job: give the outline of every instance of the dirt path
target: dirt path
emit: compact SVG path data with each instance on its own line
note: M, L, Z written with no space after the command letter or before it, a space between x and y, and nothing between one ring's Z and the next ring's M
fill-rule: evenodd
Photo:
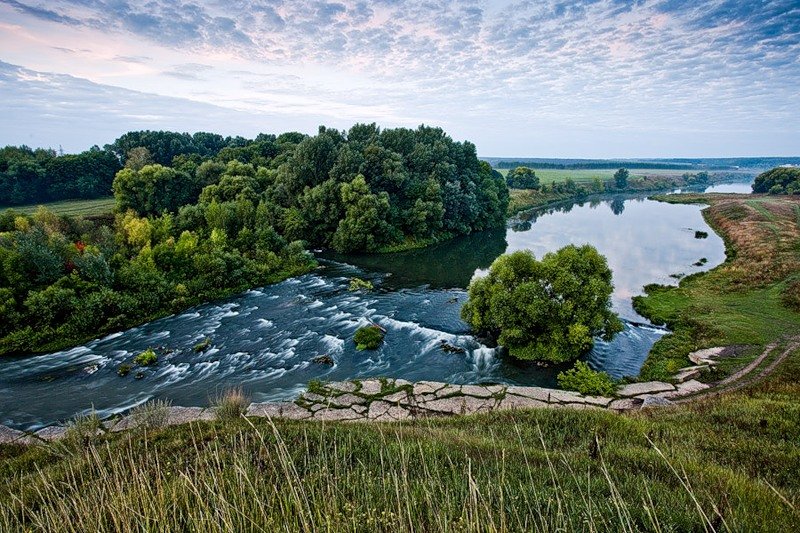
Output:
M699 399L705 399L717 396L740 389L757 382L765 378L773 372L789 355L800 347L800 336L796 336L789 339L789 343L786 349L778 356L769 365L756 375L752 375L752 372L778 347L778 343L772 343L766 346L763 352L756 359L740 370L715 384L712 390L677 400L673 403L686 403L695 401Z

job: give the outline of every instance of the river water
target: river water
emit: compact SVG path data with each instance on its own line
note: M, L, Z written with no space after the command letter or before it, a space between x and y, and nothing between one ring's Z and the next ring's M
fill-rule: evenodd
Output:
M657 203L642 196L620 195L526 213L512 219L506 229L462 237L431 248L383 256L321 256L318 271L274 285L252 290L225 301L208 304L58 353L22 358L5 358L0 379L0 423L28 430L68 419L93 407L103 417L156 398L168 399L177 405L207 405L214 395L231 386L242 386L255 402L294 398L312 379L339 380L377 376L462 383L502 383L552 386L561 367L540 368L536 364L515 362L471 336L459 313L470 279L488 268L493 260L504 252L530 248L538 257L567 244L593 243L606 257L614 273L613 307L625 321L625 331L609 343L598 341L587 361L617 377L637 374L651 346L665 331L650 325L633 311L630 300L648 283L677 283L676 277L710 268L724 261L724 242L704 223L699 206ZM356 329L372 321L387 329L386 341L378 351L357 352L351 338ZM158 364L119 378L116 368L150 346L159 352ZM349 292L346 285L353 275L371 280L377 289L369 293ZM466 354L447 354L440 349L441 340L465 348ZM213 341L210 349L198 355L191 348L207 336ZM321 354L334 359L333 366L311 361ZM707 239L695 239L696 229L709 233ZM694 265L706 257L703 267Z

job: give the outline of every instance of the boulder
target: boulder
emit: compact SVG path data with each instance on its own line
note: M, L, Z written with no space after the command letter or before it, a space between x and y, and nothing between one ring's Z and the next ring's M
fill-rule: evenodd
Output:
M18 442L22 440L27 441L27 435L21 431L8 427L4 425L0 425L0 443L4 444L8 444Z
M312 416L311 412L291 402L269 402L267 403L252 403L247 410L247 416L293 419L306 419Z
M379 394L382 390L382 383L378 380L372 379L370 380L365 380L361 382L361 387L358 391L358 393L369 396Z
M344 382L333 382L327 384L327 388L332 391L336 391L344 393L349 393L353 392L357 390L357 385L349 380Z
M61 439L66 435L67 429L65 426L50 426L39 430L35 434L35 436L43 440L50 442Z
M675 374L675 379L678 383L682 383L690 379L693 379L700 376L703 370L708 368L708 365L699 365L695 366L687 367L679 369L676 375Z
M622 399L618 399L611 402L608 407L609 409L618 411L629 410L638 408L642 405L643 401L638 398L624 398Z
M468 396L456 396L456 397L437 399L416 405L416 407L429 411L446 414L471 414L481 412L487 412L493 410L496 403L494 399L485 399Z

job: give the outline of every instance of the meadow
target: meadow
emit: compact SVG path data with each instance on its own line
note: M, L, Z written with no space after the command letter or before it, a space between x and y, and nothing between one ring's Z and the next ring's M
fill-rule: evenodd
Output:
M46 207L55 214L69 216L95 216L109 214L114 210L115 204L115 199L111 197L86 200L67 200L42 204L34 204L30 205L7 207L0 207L0 212L10 209L20 213L31 215L42 205Z

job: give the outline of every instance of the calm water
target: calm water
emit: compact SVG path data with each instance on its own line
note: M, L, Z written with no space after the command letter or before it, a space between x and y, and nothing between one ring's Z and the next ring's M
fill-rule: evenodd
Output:
M30 429L68 418L93 406L104 416L156 398L167 398L180 405L206 405L216 392L240 384L258 401L293 398L312 379L335 380L373 376L388 376L416 380L424 379L462 383L492 382L552 385L560 368L542 368L505 359L502 354L472 337L458 315L470 278L486 270L498 254L528 248L538 256L570 243L592 243L607 257L614 274L613 308L626 320L626 330L610 343L598 342L587 360L617 377L637 374L652 344L665 332L650 326L632 310L630 299L647 283L676 283L670 275L686 274L713 267L724 260L724 244L703 221L699 206L670 205L630 196L616 196L525 214L511 221L506 230L478 234L454 240L433 248L386 256L324 256L319 269L313 273L172 316L59 353L4 361L0 385L0 423ZM355 330L372 320L389 331L380 351L357 353L351 339ZM117 367L150 346L159 349L159 363L135 380L135 371L123 378L116 376ZM352 275L371 279L377 288L371 293L349 293L346 285ZM466 348L465 355L445 354L439 347L442 340ZM210 351L196 355L190 347L207 336L214 342ZM329 366L310 361L322 353L331 356L336 364ZM708 239L694 239L695 229L709 232ZM705 267L692 266L705 256Z

